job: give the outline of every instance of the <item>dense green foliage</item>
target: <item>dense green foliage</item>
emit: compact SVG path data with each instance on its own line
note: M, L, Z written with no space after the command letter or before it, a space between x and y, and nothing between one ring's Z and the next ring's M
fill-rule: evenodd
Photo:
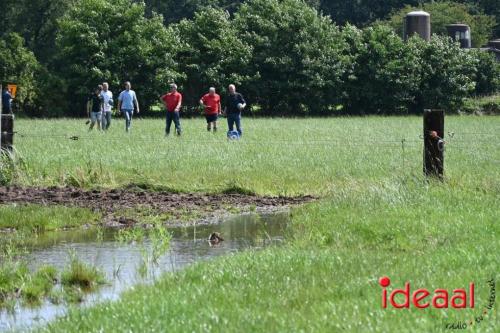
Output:
M500 84L500 66L494 56L488 53L485 53L480 51L474 50L476 53L475 57L477 62L476 83L475 91L477 95L486 95L499 90Z
M249 67L259 78L247 83L244 88L257 104L261 105L264 110L274 114L301 113L312 110L319 113L329 106L339 104L342 90L342 77L351 61L347 51L348 45L343 39L337 27L333 25L329 19L318 15L313 9L305 7L300 1L290 0L279 1L275 0L252 0L242 6L236 15L235 22L243 40L254 47L252 58Z
M36 94L36 78L35 76L39 71L40 66L35 56L30 50L26 48L23 38L16 33L9 33L0 38L0 77L6 82L15 82L24 87L24 89L20 89L17 98L18 102L22 104L28 104L32 102Z
M421 106L444 107L453 112L461 106L464 98L474 94L490 94L499 90L499 64L488 55L477 52L465 53L438 36L429 45L415 41L403 43L398 35L402 25L402 15L416 5L416 1L379 1L255 0L238 1L220 0L202 1L198 0L168 1L99 0L45 1L6 0L0 18L4 28L0 33L0 62L4 63L0 81L19 83L20 97L17 104L29 115L82 115L89 91L100 82L109 81L113 92L118 93L124 81L131 80L144 112L158 103L158 98L167 88L168 82L175 81L179 84L189 106L193 106L209 86L215 86L224 93L229 82L236 83L247 97L252 110L263 115L330 114L341 113L356 114L420 112ZM432 14L434 32L444 34L446 24L458 21L469 23L473 30L474 43L479 46L494 34L497 9L490 1L453 3L440 1L423 5ZM396 30L395 34L379 22L387 22ZM339 26L349 22L356 25Z
M420 81L420 62L416 38L406 45L388 26L376 26L372 28L368 28L363 32L349 25L344 31L351 48L351 53L354 59L352 68L346 80L346 97L344 103L349 110L355 110L361 113L394 113L404 111L412 103Z
M220 9L211 8L197 13L193 20L184 20L174 27L181 41L181 45L178 49L177 60L180 67L180 71L186 75L186 79L183 85L183 91L187 102L192 105L196 105L203 93L207 91L209 87L226 87L232 83L239 84L253 80L252 72L249 66L251 61L252 47L239 38L237 29L226 12Z
M160 17L156 15L147 20L144 15L145 7L141 4L131 5L129 0L116 0L112 2L97 0L85 0L70 10L59 22L60 29L57 36L58 55L58 71L61 77L66 77L65 82L69 89L67 97L74 96L77 100L70 100L79 106L78 100L83 100L89 88L103 81L107 81L116 88L122 81L130 81L141 88L141 101L146 104L145 110L156 99L168 83L179 78L173 58L173 49L181 43L178 37L171 29L164 26Z
M304 2L322 13L331 17L333 21L340 25L344 25L348 23L359 26L366 26L377 20L387 19L391 13L397 11L406 6L417 6L425 1L415 0L359 0L355 1L335 0L304 0ZM145 0L148 13L156 12L163 15L166 23L176 22L185 18L192 19L195 12L211 6L220 8L233 14L245 0ZM497 0L456 0L453 2L466 4L469 9L470 14L475 14L482 13L496 17L497 25L495 29L496 36L500 38L500 7ZM142 0L134 0L138 2Z

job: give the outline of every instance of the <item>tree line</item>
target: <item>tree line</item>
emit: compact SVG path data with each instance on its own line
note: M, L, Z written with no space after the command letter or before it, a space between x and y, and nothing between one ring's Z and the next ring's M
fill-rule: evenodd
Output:
M229 83L237 84L250 102L252 112L263 115L395 114L418 111L425 107L459 110L465 97L494 93L500 89L500 67L491 54L475 50L463 50L444 34L446 23L467 22L472 28L474 45L481 46L498 32L498 10L493 1L448 1L423 4L433 17L433 31L438 33L428 43L416 37L405 43L401 37L402 19L417 1L248 0L244 1L214 0L147 1L117 0L7 0L0 17L3 27L0 31L0 81L17 83L20 87L17 103L27 114L37 116L77 116L84 113L85 98L98 83L108 81L114 91L118 91L124 81L131 81L140 97L142 111L153 107L170 82L178 83L186 98L186 103L193 106L210 85L224 92Z

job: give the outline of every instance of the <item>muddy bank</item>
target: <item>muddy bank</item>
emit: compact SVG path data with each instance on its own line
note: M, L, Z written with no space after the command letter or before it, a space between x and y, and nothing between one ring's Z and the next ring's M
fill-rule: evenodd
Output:
M102 190L94 190L88 191L75 188L34 188L12 187L0 187L0 204L10 204L14 203L23 204L58 205L88 208L101 213L103 217L103 224L110 227L115 227L134 224L141 222L141 216L145 213L160 216L165 216L165 223L172 225L184 224L188 222L196 222L200 224L215 223L217 217L221 217L231 213L242 213L252 211L272 211L285 209L292 206L310 202L316 198L309 196L292 198L280 197L263 197L241 194L203 194L199 193L183 194L122 189Z

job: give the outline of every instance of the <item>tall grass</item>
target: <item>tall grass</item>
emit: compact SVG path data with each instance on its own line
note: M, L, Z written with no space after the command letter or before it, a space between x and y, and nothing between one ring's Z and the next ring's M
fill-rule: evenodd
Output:
M106 283L104 273L99 270L98 268L87 264L78 259L75 253L70 253L70 262L68 267L61 274L61 282L63 286L68 287L76 287L81 289L85 291L91 291L100 285Z
M419 137L422 132L422 119L417 117L384 118L368 117L362 118L296 119L243 119L244 137L240 142L227 142L223 129L217 134L207 133L202 119L183 120L184 136L180 138L164 138L162 120L134 120L132 132L129 136L124 132L122 121L115 120L109 133L87 132L82 120L19 120L16 127L20 134L15 138L16 147L27 167L15 181L21 184L42 186L65 185L88 187L118 187L141 183L142 187L163 188L184 192L222 192L236 188L240 191L262 195L281 195L292 196L304 194L325 195L338 186L356 180L360 182L398 177L420 177L422 166L422 142ZM485 183L498 184L500 172L496 166L500 158L498 138L500 117L447 117L445 130L456 133L452 139L447 134L448 146L445 164L447 176L454 181L471 184L476 172L482 175ZM78 141L68 140L69 136L80 136ZM463 171L474 170L474 174Z
M100 218L100 214L91 211L87 209L57 206L47 207L49 206L16 204L0 206L0 229L13 229L19 232L30 233L35 233L82 226L84 224L95 224Z
M4 308L13 309L17 302L20 300L29 305L39 304L45 296L49 296L56 281L57 273L54 267L50 266L42 266L35 272L30 272L25 262L17 262L13 260L4 259L0 266L0 311Z
M101 220L101 213L93 212L87 209L72 207L32 205L16 204L0 205L0 269L2 269L6 258L11 258L16 257L25 252L37 242L38 236L45 232L62 230L69 228L77 228L86 225L95 225Z
M9 232L0 232L0 308L13 308L20 299L29 305L39 305L44 298L53 298L53 287L58 275L55 269L50 266L42 266L35 272L30 272L25 262L18 258L37 242L37 237L44 232L60 230L66 228L80 227L84 224L95 224L100 218L99 214L86 209L66 207L48 207L37 205L22 205L12 204L10 205L0 206L0 231L9 230Z

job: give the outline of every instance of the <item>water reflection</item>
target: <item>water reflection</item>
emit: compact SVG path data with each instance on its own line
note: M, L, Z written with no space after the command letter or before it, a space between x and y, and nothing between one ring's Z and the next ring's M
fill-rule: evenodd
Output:
M289 217L288 213L261 215L245 215L231 218L221 224L213 226L189 226L171 229L173 236L169 251L158 259L158 264L148 263L144 254L151 249L151 243L147 238L143 243L133 244L126 244L115 241L115 231L98 232L87 230L72 231L47 234L40 237L35 241L35 249L27 257L31 270L43 265L51 265L62 271L69 263L69 253L73 251L81 261L94 265L104 272L109 284L102 287L97 292L87 295L82 306L87 306L103 300L116 300L122 292L140 283L150 283L163 273L175 270L195 262L208 260L211 258L251 248L258 248L281 243ZM45 323L65 313L68 308L64 305L55 305L46 301L38 308L28 308L17 305L13 313L0 312L0 331L26 328ZM224 240L217 244L209 243L208 238L214 232L219 232Z

